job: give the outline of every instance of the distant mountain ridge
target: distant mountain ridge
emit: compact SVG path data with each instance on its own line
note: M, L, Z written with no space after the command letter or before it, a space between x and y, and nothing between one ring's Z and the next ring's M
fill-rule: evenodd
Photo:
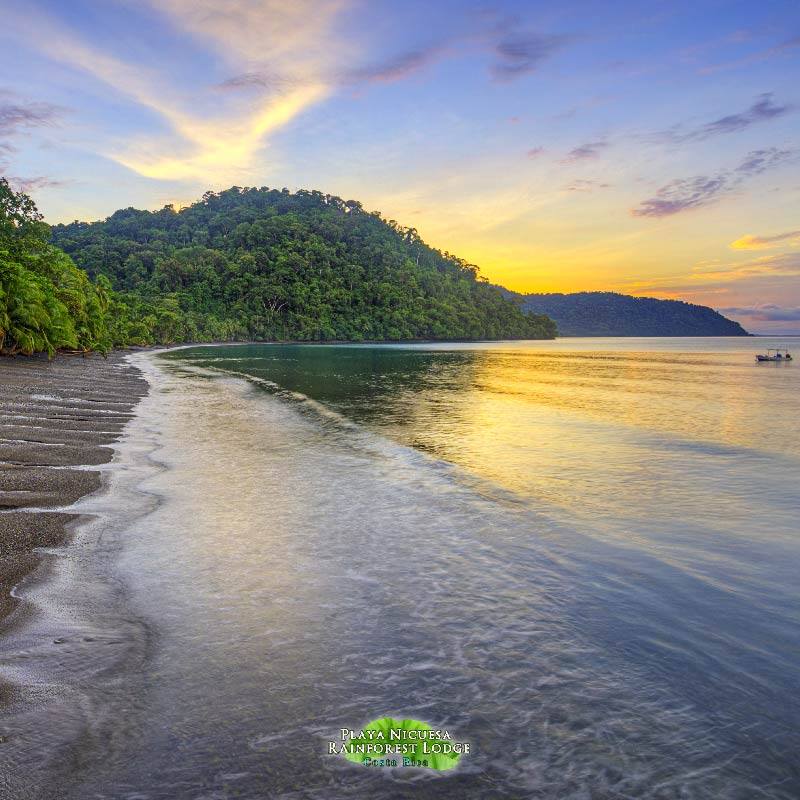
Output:
M547 315L557 323L559 336L745 336L750 335L739 323L729 319L711 308L682 301L630 296L613 292L543 293L521 294L499 287L507 297L519 302L524 311Z

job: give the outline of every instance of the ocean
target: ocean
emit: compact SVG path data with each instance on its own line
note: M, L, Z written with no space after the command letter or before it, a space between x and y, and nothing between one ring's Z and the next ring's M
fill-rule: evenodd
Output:
M386 345L245 345L190 348L131 356L153 385L109 470L109 490L79 504L92 518L72 547L61 549L53 578L26 590L42 610L20 637L62 631L88 641L54 680L45 653L17 677L50 675L52 700L31 716L31 764L46 763L64 797L138 800L250 798L719 798L788 800L800 796L800 541L800 366L754 363L755 352L784 342L738 339L563 339L552 342ZM325 751L341 732L384 716L422 720L470 744L470 752L450 771L363 767Z

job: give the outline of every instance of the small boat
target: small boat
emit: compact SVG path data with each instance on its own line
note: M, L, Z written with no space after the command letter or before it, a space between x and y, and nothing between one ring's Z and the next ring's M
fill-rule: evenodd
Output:
M777 348L775 349L768 349L766 354L757 354L755 358L757 362L783 362L787 361L789 362L793 360L791 355L787 349L783 348Z

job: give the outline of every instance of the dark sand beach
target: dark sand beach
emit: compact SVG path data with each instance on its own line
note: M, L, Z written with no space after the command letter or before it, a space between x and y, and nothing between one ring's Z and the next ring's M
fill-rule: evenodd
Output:
M24 610L11 594L13 587L41 564L41 557L35 549L63 544L68 538L70 526L79 515L62 510L101 486L101 472L90 467L109 462L113 456L112 444L118 439L140 398L147 393L147 384L137 369L125 362L124 353L115 353L106 358L99 356L61 356L49 361L44 358L0 358L0 630L5 629L21 617Z

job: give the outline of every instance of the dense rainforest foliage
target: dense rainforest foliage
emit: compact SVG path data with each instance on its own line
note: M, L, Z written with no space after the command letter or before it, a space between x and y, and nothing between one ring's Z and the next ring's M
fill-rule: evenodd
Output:
M360 204L317 192L234 188L218 193L207 193L201 201L179 211L170 206L156 212L125 209L101 222L46 226L31 199L0 178L0 353L50 353L60 349L104 352L115 346L177 343L186 341L351 340L553 338L556 325L545 316L527 314L478 276L476 268L449 254L429 248L414 231L363 210Z
M501 289L506 295L520 303L522 308L529 312L548 315L555 321L561 336L739 336L748 335L747 331L738 323L723 316L709 307L673 300L663 300L645 297L636 297L610 292L584 292L568 294L535 294L521 295Z
M100 276L93 284L84 271L80 270L67 255L50 243L50 232L30 198L21 193L15 193L4 178L0 178L0 354L46 352L51 355L58 349L94 350L107 351L113 344L113 335L107 324L113 302L108 279Z
M256 340L349 340L552 338L556 331L553 321L541 315L529 315L478 276L476 267L426 245L414 231L365 211L359 203L317 192L232 187L219 193L207 192L199 202L177 211L170 205L156 212L125 209L100 222L57 225L52 229L53 241L96 281L108 279L116 291L117 311L112 332L115 343Z

